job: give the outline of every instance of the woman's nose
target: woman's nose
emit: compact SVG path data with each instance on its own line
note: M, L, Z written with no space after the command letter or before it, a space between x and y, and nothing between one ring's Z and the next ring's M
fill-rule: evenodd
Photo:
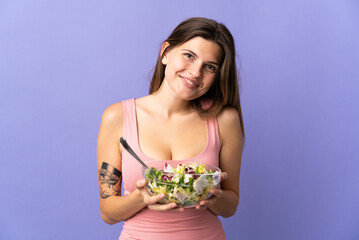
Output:
M193 77L197 78L201 77L202 71L202 64L198 62L197 63L193 63L191 66L190 71Z

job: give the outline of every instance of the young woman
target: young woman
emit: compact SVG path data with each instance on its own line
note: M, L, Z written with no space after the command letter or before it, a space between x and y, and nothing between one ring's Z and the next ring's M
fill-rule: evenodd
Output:
M110 225L125 220L120 239L184 239L225 239L223 228L217 216L229 217L235 214L239 199L239 178L244 135L243 123L238 90L234 43L232 35L224 25L205 18L190 18L177 26L162 46L157 62L150 87L150 95L137 99L131 99L109 106L103 114L99 133L97 154L100 188L100 207L102 219ZM212 189L213 198L202 201L194 208L179 208L175 203L167 204L157 204L165 195L149 196L146 187L146 182L141 176L141 165L121 147L119 139L123 136L142 160L189 162L201 162L219 167L222 171L220 188ZM124 182L124 196L121 196L121 185L122 177Z

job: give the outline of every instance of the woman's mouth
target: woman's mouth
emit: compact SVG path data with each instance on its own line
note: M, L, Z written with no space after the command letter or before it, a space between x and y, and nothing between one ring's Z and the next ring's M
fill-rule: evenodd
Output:
M184 84L185 85L190 88L195 88L199 86L199 85L196 81L183 77L181 77L181 79Z

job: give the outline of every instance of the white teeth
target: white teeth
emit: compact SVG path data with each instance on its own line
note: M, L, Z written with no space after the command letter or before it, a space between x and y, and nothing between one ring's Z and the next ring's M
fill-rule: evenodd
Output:
M188 83L194 85L194 83L188 80L187 81Z

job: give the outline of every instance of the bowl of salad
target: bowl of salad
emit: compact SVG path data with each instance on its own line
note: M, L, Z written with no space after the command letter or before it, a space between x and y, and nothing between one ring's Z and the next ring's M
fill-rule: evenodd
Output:
M178 207L194 207L199 204L202 200L206 200L212 196L210 190L217 187L220 182L221 170L217 167L201 163L194 162L180 163L176 163L176 161L171 161L169 162L156 160L154 161L147 161L146 163L149 168L142 167L142 175L148 181L147 188L151 195L157 195L163 193L165 194L165 198L158 203L165 204L175 202Z

